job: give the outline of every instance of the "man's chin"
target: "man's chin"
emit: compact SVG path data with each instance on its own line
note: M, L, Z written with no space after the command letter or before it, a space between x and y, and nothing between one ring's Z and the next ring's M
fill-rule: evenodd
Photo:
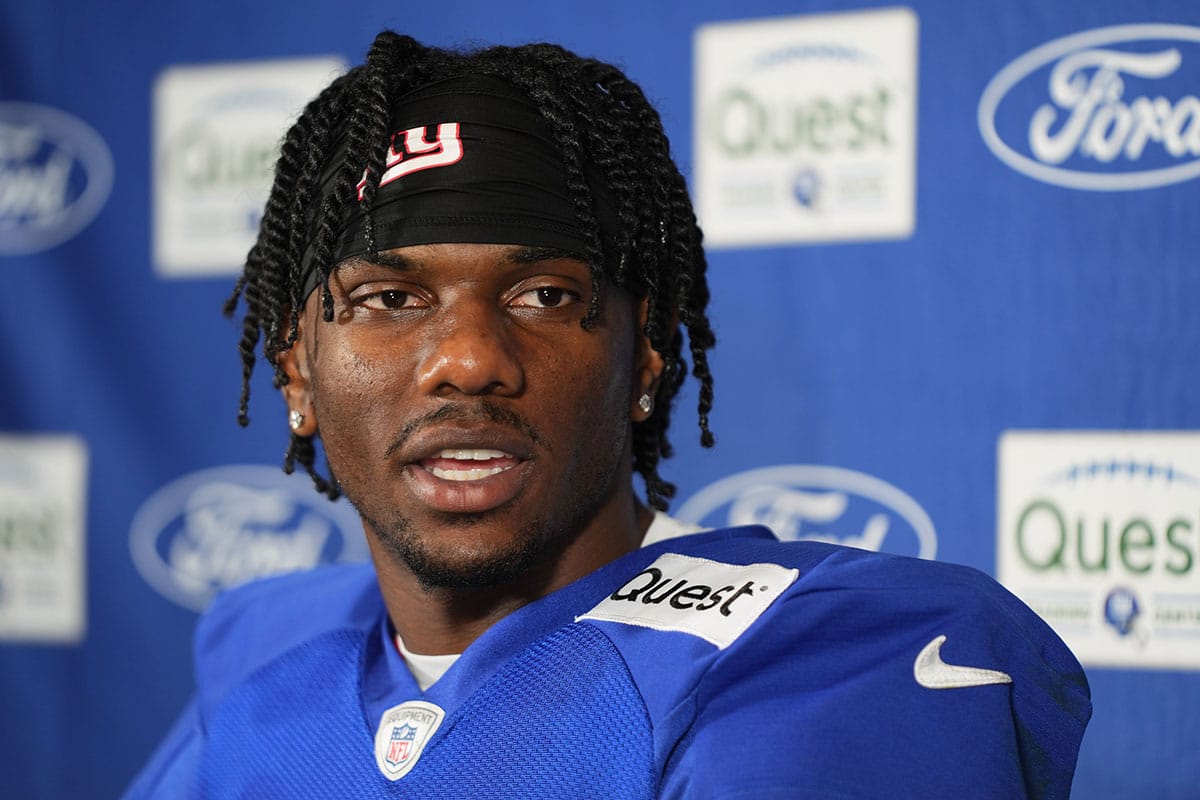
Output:
M458 547L447 541L431 542L422 541L408 530L380 532L380 541L388 553L411 572L425 589L483 589L499 587L516 581L531 571L546 555L546 538L536 525L531 525L508 544L480 549L478 542Z
M471 559L447 559L420 557L405 558L404 563L425 590L446 589L486 589L498 587L512 583L527 573L537 560L537 553L529 554L506 554L500 557Z

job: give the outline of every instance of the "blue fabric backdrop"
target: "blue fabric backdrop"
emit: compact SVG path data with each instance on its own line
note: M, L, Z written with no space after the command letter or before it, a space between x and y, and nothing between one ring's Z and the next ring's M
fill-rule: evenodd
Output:
M210 469L224 485L274 494L275 510L225 497L216 521L257 515L278 532L313 524L335 531L314 545L315 558L358 558L352 523L271 478L286 436L282 405L260 374L248 431L236 427L237 328L218 313L232 283L229 275L170 276L154 264L155 84L170 67L322 56L358 63L375 32L388 26L432 43L551 41L622 64L661 108L677 157L691 178L694 142L694 33L710 22L874 8L851 0L775 0L510 4L463 0L456 4L162 2L151 4L10 0L0 7L0 102L63 111L95 133L104 145L95 156L85 132L0 104L0 421L17 454L41 451L30 433L81 444L87 460L81 500L83 630L56 634L0 633L0 795L17 798L113 797L121 791L180 709L191 687L190 634L212 585L173 590L171 537L179 535L188 481ZM780 479L809 490L835 489L852 507L827 513L860 530L879 508L918 535L893 547L916 555L923 525L936 531L936 557L997 573L997 445L1004 430L1183 431L1200 428L1200 277L1196 179L1135 191L1089 191L1049 184L1010 168L987 148L976 117L984 90L1006 65L1049 41L1108 26L1153 23L1200 26L1200 8L1181 0L1063 2L912 0L918 24L915 222L911 235L882 239L713 249L710 273L719 346L715 353L717 449L703 453L696 443L691 394L681 400L674 432L678 454L665 470L687 501L727 478L770 466L823 465L821 478ZM1170 668L1088 666L1097 710L1083 747L1074 796L1085 798L1200 798L1200 661ZM92 212L76 203L67 219L40 223L13 198L22 165L50 169L51 130L75 160L64 191L75 199L103 180L105 147L112 160L112 189ZM0 477L0 567L19 563L22 481L49 497L61 471L39 479L12 454ZM1200 48L1181 47L1185 64L1160 90L1171 99L1200 94ZM717 523L729 500L694 503L692 515ZM1020 140L1024 121L997 115L1000 136ZM31 118L43 127L41 145L20 138ZM227 563L204 574L228 577L240 569ZM197 558L216 555L190 540ZM231 465L271 467L238 474Z

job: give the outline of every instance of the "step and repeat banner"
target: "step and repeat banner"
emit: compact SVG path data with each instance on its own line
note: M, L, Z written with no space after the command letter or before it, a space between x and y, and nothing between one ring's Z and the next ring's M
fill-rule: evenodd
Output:
M435 44L550 40L622 65L660 107L707 237L716 334L716 449L698 447L691 394L680 398L667 477L680 486L673 512L701 525L767 523L783 538L816 539L975 566L995 576L1057 629L1087 668L1097 710L1082 747L1075 798L1200 798L1200 308L1200 6L1182 1L919 0L890 6L849 0L564 4L560 2L423 4L158 3L140 7L61 0L0 6L0 797L35 798L116 797L182 708L191 687L190 636L198 615L220 590L263 575L367 556L355 513L278 469L287 435L284 407L264 375L255 378L249 429L237 427L238 327L219 313L255 231L282 130L311 95L364 54L374 34L386 26ZM888 732L863 731L863 748Z

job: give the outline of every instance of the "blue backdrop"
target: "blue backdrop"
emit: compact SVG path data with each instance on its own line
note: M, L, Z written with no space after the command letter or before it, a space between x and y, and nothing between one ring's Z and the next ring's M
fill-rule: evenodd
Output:
M1196 490L1183 477L1200 474L1200 9L1185 1L912 0L909 14L885 16L882 39L846 34L813 20L846 58L847 93L857 80L887 92L887 149L842 138L844 161L814 139L793 147L790 213L808 214L819 232L736 241L722 234L709 254L717 346L713 452L699 450L689 395L680 401L667 476L680 486L677 510L710 523L766 518L789 534L822 536L962 563L997 575L1036 605L1048 596L1109 599L1094 627L1066 630L1086 653L1096 711L1083 745L1074 796L1082 798L1200 798L1200 658L1193 629L1177 629L1166 656L1149 644L1155 624L1133 625L1132 599L1113 623L1112 587L1121 584L1143 605L1200 593L1191 559L1186 570L1155 556L1163 540L1141 495L1109 490L1092 500L1047 494L1073 520L1103 519L1106 570L999 573L1013 536L1007 514L1033 496L1001 478L1104 463L1172 467L1169 501L1182 497L1178 551L1197 552ZM233 282L218 248L193 262L186 257L226 233L204 201L251 196L273 140L241 135L295 99L312 79L360 61L373 36L387 26L432 43L555 41L583 53L620 63L661 109L677 158L697 191L715 192L759 168L706 164L697 175L708 124L698 31L709 24L756 19L790 30L794 17L877 8L849 0L444 4L8 2L0 7L0 796L19 798L116 797L180 710L191 687L190 636L199 610L215 589L269 571L363 555L352 514L275 475L285 441L283 405L261 374L247 431L236 426L238 328L218 311ZM838 55L792 51L786 70L760 79L751 68L735 77L746 90L816 108L811 88L786 85ZM1065 141L1071 110L1092 101L1079 143L1059 161L1030 134L1043 107ZM705 27L719 52L742 47L752 62L759 32L737 47ZM1108 520L1148 519L1149 540ZM887 37L893 18L914 22L909 39ZM849 232L822 237L818 211ZM1063 454L1040 455L1030 440L1063 444ZM873 229L875 211L894 211L899 222ZM1049 46L1075 35L1117 27L1112 34ZM857 110L844 123L861 132L869 126ZM1138 439L1137 432L1164 431L1170 441ZM279 59L305 60L259 73Z

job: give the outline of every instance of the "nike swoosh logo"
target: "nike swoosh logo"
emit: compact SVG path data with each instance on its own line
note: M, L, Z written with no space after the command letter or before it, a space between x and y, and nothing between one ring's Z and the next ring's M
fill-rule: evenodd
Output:
M927 644L916 657L913 668L913 673L917 683L926 688L937 689L965 688L997 684L1012 684L1012 677L1004 672L981 668L948 664L942 660L940 650L947 637L943 635L939 635Z

